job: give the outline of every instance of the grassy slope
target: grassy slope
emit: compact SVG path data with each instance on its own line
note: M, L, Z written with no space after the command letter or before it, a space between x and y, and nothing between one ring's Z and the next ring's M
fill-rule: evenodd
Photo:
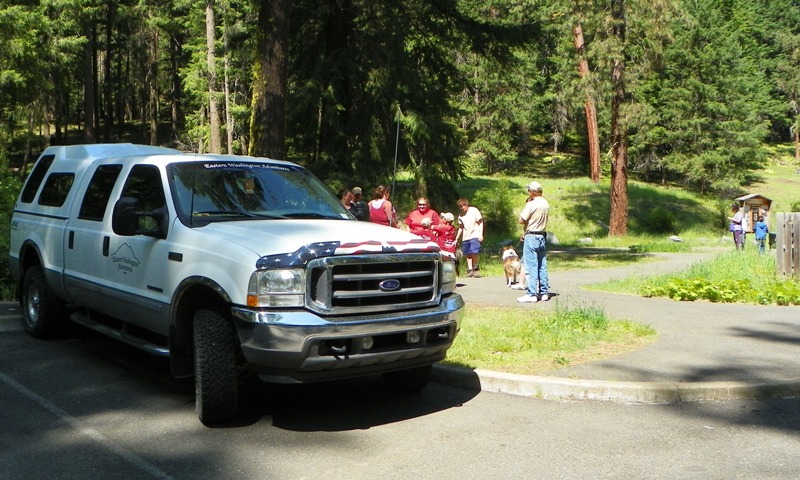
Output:
M551 218L548 229L558 240L560 246L567 254L580 246L581 255L551 255L551 268L587 268L638 261L625 253L616 252L613 259L598 248L644 251L688 251L694 249L720 248L726 249L732 246L726 220L733 197L706 195L675 185L658 185L641 182L632 177L629 181L629 236L608 238L606 225L609 217L610 175L605 171L599 184L593 184L588 178L585 168L575 156L565 155L549 156L543 152L540 156L501 166L501 172L492 176L475 174L455 185L458 195L473 199L489 192L506 192L514 217L521 210L527 196L525 186L533 179L543 184L545 197L551 203ZM790 207L800 200L800 163L795 162L793 145L771 147L771 158L763 170L753 175L744 193L757 193L772 199L773 224L778 212L790 211ZM498 256L502 244L510 243L519 247L519 230L493 229L492 212L482 209L487 220L482 267L485 275L501 275ZM656 209L666 210L674 219L674 228L657 234L648 233L648 217ZM404 218L414 202L409 193L398 188L395 204L398 210L398 218ZM455 205L433 205L437 210L457 212ZM670 235L678 235L684 241L676 243L669 240ZM596 254L586 253L584 247L596 248ZM410 181L410 176L402 175L403 180ZM588 238L592 239L590 244L581 242Z
M774 220L776 212L787 212L791 211L790 207L794 204L800 202L800 162L795 161L793 145L781 145L771 149L771 162L765 166L763 170L753 177L750 187L750 193L758 193L765 196L773 201L772 210Z
M551 219L548 230L554 233L563 246L577 245L579 239L592 238L592 245L603 247L627 247L645 242L662 242L671 235L677 235L690 244L688 248L727 245L719 240L728 236L726 218L732 198L705 195L674 185L653 185L631 179L628 186L629 202L629 236L621 238L608 238L606 226L609 217L610 177L605 173L599 185L593 184L576 164L575 160L561 156L555 163L547 158L530 161L514 175L476 176L458 184L457 188L460 194L472 198L479 189L509 189L514 200L513 211L518 214L526 200L525 184L534 179L543 184L545 197L551 203ZM776 212L790 211L790 205L800 201L800 164L795 163L791 144L773 148L770 163L760 172L752 176L751 182L746 188L747 193L757 193L772 199L773 222ZM675 228L661 234L647 233L647 215L659 206L675 215ZM488 230L488 247L509 237L508 232L495 232Z

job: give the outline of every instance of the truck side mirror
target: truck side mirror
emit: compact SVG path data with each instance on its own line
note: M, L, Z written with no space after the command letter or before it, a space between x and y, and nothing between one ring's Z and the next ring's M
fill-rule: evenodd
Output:
M168 229L168 213L165 206L151 211L141 211L139 208L140 203L137 198L129 197L122 197L116 203L113 210L112 219L112 228L115 233L121 236L126 236L143 235L162 239L166 238Z

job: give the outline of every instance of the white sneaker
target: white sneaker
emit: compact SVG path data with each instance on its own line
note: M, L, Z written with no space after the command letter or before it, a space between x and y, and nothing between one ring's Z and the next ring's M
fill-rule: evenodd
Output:
M517 302L522 303L534 303L538 302L538 298L536 296L530 295L525 295L517 298Z
M546 295L542 295L541 300L542 301L549 301L550 298L549 295L545 294Z
M525 288L525 287L519 284L513 284L511 287L511 289L516 290L524 290Z

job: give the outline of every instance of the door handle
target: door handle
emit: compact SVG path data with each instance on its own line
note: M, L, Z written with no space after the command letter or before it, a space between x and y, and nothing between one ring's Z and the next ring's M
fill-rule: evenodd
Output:
M110 237L106 236L105 236L103 240L103 256L108 257L109 253Z

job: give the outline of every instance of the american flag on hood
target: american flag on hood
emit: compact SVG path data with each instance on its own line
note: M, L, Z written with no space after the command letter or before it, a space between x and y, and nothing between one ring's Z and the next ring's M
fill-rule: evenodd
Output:
M375 241L342 243L338 241L321 242L305 245L294 252L264 256L259 259L256 264L256 269L296 267L305 265L309 261L316 258L337 255L349 255L367 253L431 252L440 252L439 246L434 242L419 238L406 241L389 241L385 242Z

